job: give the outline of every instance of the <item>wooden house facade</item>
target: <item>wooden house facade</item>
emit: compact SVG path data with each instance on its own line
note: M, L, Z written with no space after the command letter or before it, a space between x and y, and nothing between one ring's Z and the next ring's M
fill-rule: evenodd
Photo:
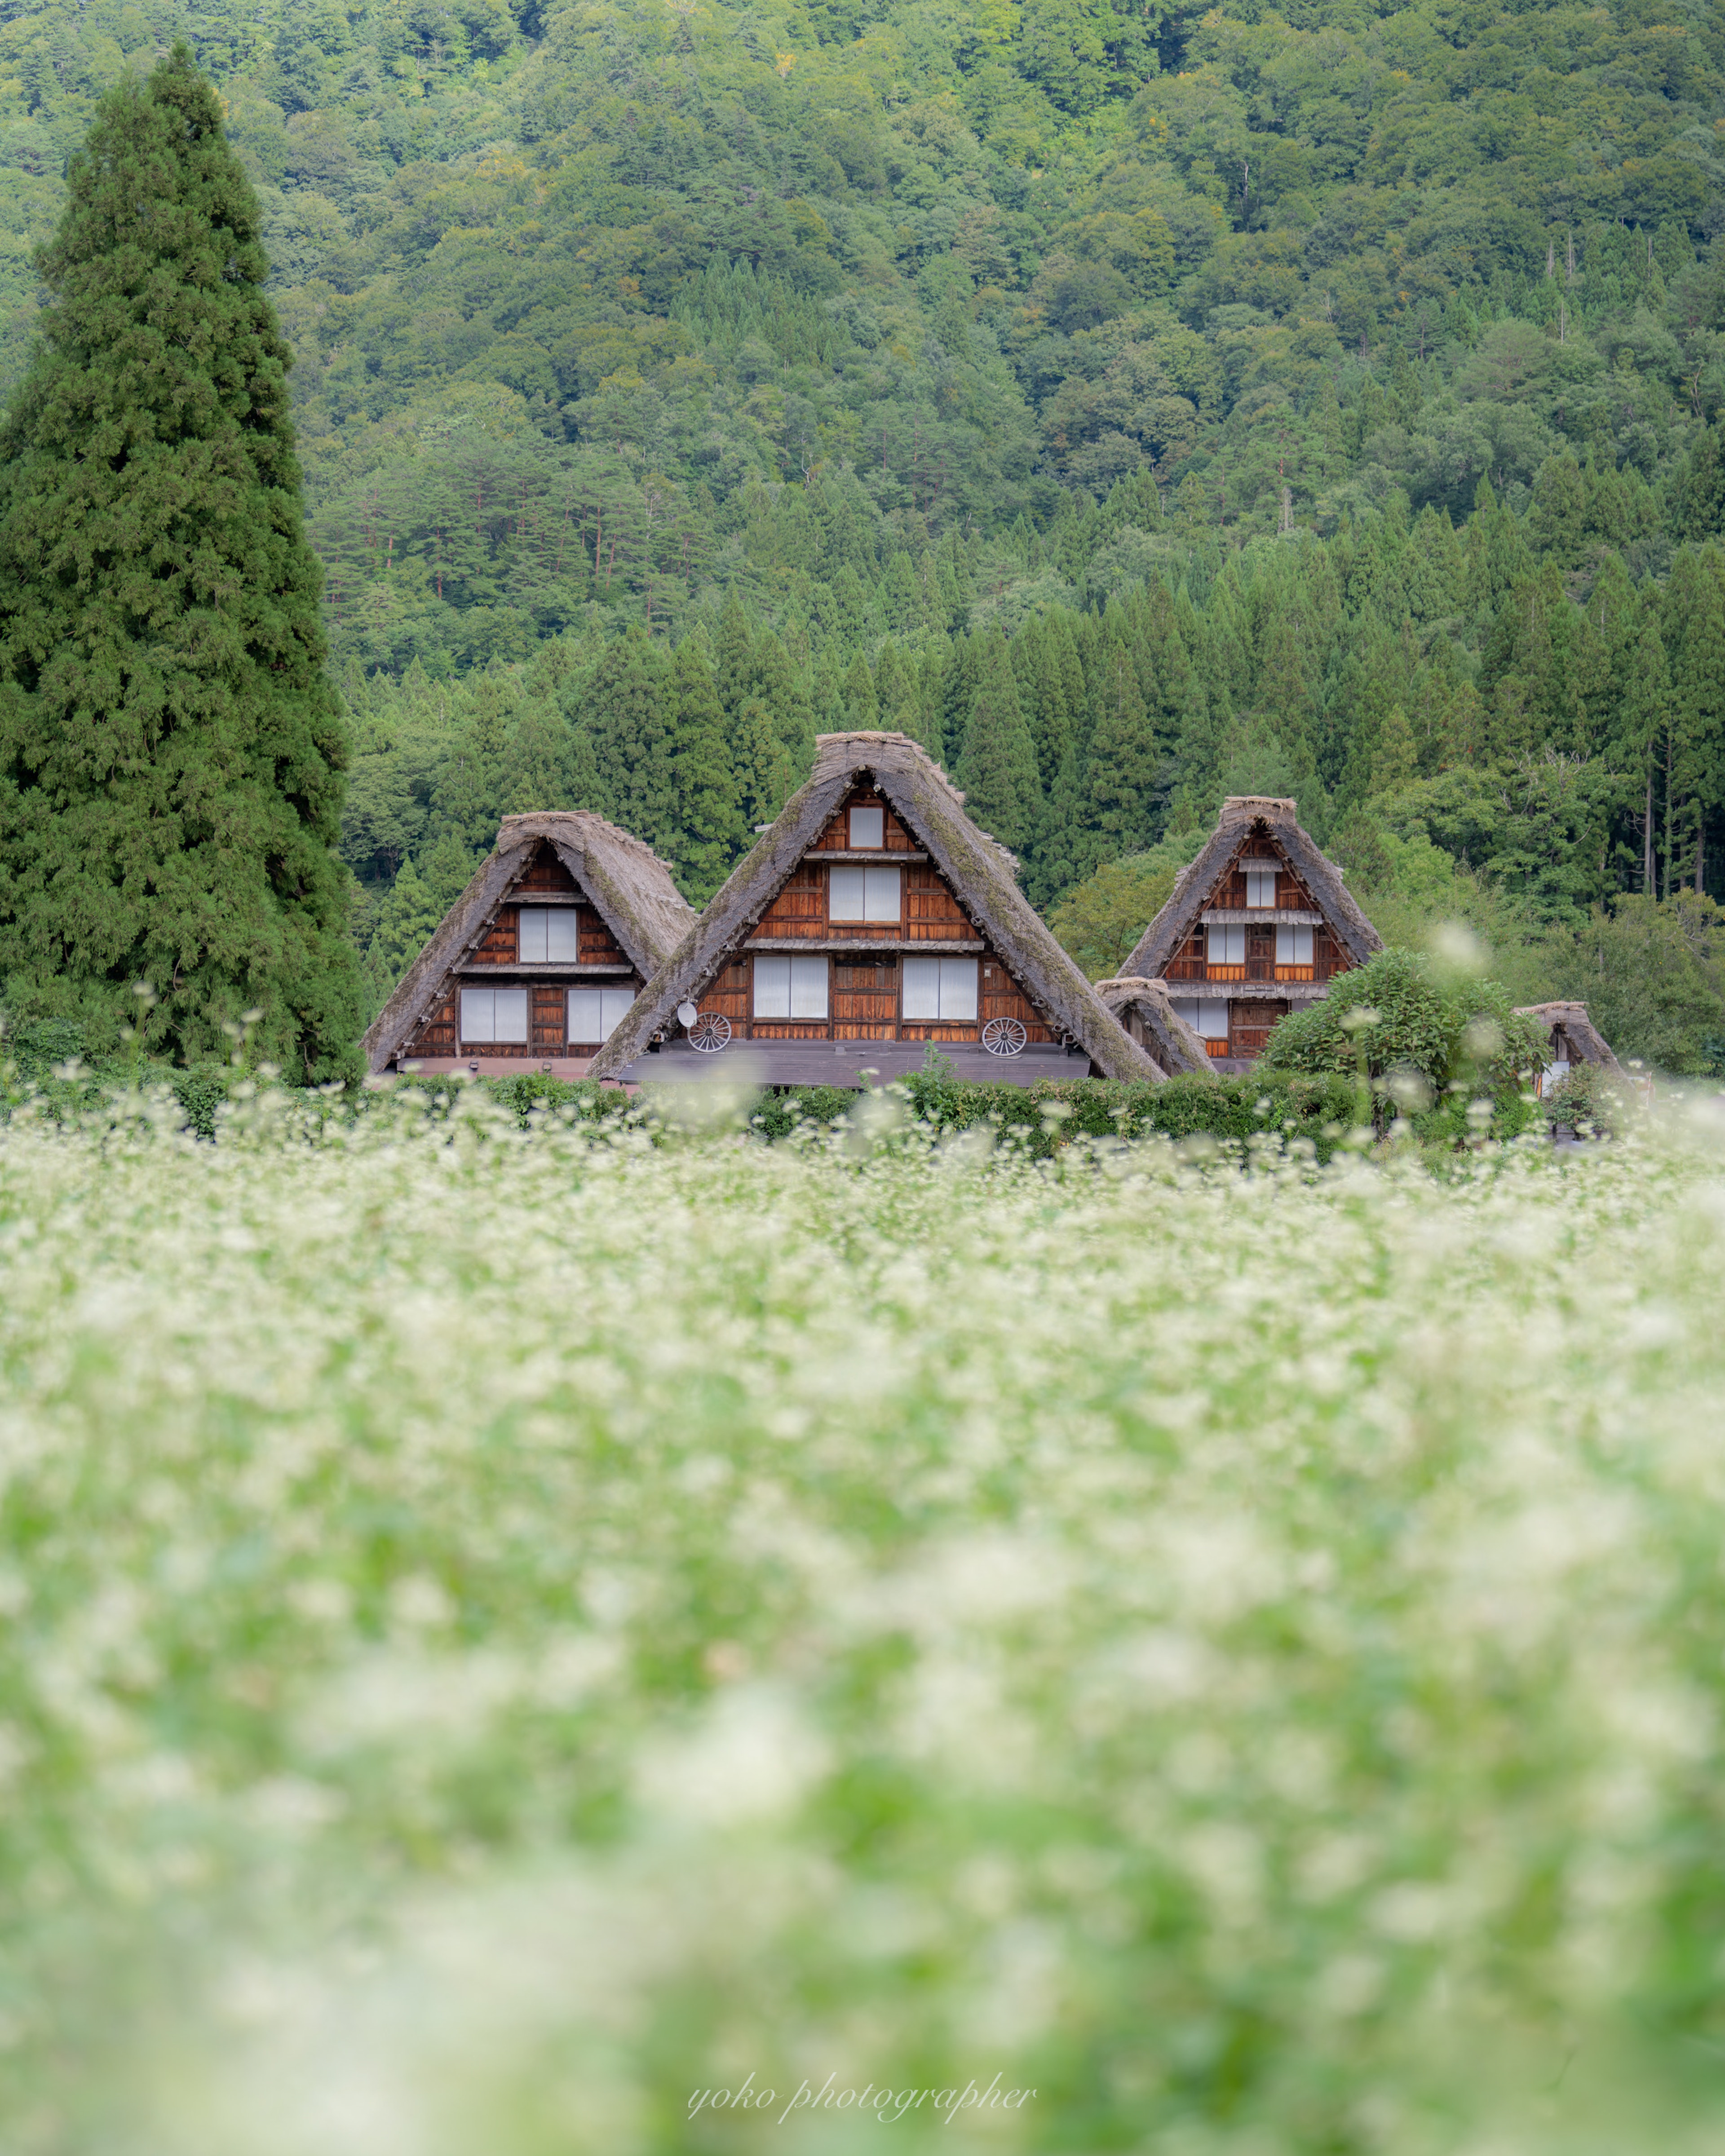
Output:
M1382 939L1344 888L1342 870L1327 860L1298 824L1293 801L1276 797L1230 797L1210 840L1180 876L1168 902L1148 927L1122 974L1164 983L1174 1011L1199 1038L1212 1065L1224 1070L1245 1069L1263 1052L1274 1024L1289 1011L1327 996L1332 979L1383 949Z
M595 1059L593 1075L638 1081L734 1077L742 1061L758 1083L854 1085L864 1068L886 1080L920 1065L932 1042L966 1075L1019 1083L1091 1074L1155 1079L1158 1067L1114 1022L1017 886L1014 857L969 820L957 793L918 743L900 734L872 732L820 737L814 772L725 885Z
M590 811L546 811L506 817L495 850L450 909L366 1035L362 1045L369 1072L407 1069L504 1073L530 1065L568 1077L583 1075L644 983L696 917L660 861L644 844Z

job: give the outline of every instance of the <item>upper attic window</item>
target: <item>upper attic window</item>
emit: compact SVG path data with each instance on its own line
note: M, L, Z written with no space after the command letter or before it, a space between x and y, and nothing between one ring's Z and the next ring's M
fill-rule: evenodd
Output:
M1250 869L1246 873L1246 903L1249 907L1275 907L1276 901L1276 877L1274 870Z
M578 908L572 907L523 907L520 913L519 958L521 963L576 963L579 957Z
M879 807L852 807L849 812L849 845L854 849L880 850L885 848L884 810Z

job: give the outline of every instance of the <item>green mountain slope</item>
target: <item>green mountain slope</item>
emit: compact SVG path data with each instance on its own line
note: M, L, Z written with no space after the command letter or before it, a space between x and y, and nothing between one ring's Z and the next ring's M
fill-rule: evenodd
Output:
M958 768L998 634L1039 753L1039 798L1004 804L1040 900L1208 810L1230 777L1283 778L1322 829L1419 834L1561 913L1618 890L1701 880L1725 840L1725 713L1707 680L1725 491L1725 287L1712 242L1725 223L1725 9L1656 0L1581 7L1134 10L1086 0L810 6L403 4L276 8L254 13L150 6L19 10L0 33L8 369L29 339L28 243L54 212L59 167L103 80L183 33L223 89L233 138L263 190L334 644L362 720L348 852L377 912L401 860L475 844L514 767L593 781L588 685L610 640L696 641L730 725L737 803L769 808L814 728L865 716L910 726ZM1515 820L1553 788L1568 801L1558 861ZM657 839L678 857L709 855L668 807ZM484 744L469 672L498 666ZM553 765L513 742L530 711Z

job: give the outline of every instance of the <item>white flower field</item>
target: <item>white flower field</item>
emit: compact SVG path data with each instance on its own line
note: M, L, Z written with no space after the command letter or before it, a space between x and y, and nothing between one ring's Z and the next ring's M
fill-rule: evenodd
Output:
M203 1144L155 1119L0 1124L0 2146L26 2156L594 2156L968 2146L1086 2156L1476 2156L1717 2149L1725 2109L1725 1148L1697 1110L1604 1147L1483 1148L1441 1179L1418 1159L1205 1163L1166 1147L1076 1144L1051 1163L866 1122L833 1139L510 1120L467 1100L446 1122L402 1108L310 1136L261 1107Z

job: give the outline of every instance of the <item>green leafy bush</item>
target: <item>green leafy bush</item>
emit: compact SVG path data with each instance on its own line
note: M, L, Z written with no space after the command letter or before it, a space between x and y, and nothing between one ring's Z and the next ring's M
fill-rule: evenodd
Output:
M1420 953L1388 950L1333 984L1328 997L1283 1019L1273 1029L1260 1068L1267 1075L1301 1071L1353 1076L1368 1093L1373 1119L1381 1129L1399 1115L1409 1119L1420 1136L1439 1140L1464 1136L1481 1120L1469 1111L1476 1101L1489 1101L1493 1133L1506 1136L1528 1127L1525 1078L1545 1060L1545 1037L1537 1021L1517 1015L1500 984L1443 971Z
M1609 1071L1597 1065L1574 1064L1566 1076L1544 1093L1540 1105L1546 1121L1553 1130L1569 1129L1579 1135L1608 1135L1622 1130L1633 1107L1633 1097L1629 1088Z

